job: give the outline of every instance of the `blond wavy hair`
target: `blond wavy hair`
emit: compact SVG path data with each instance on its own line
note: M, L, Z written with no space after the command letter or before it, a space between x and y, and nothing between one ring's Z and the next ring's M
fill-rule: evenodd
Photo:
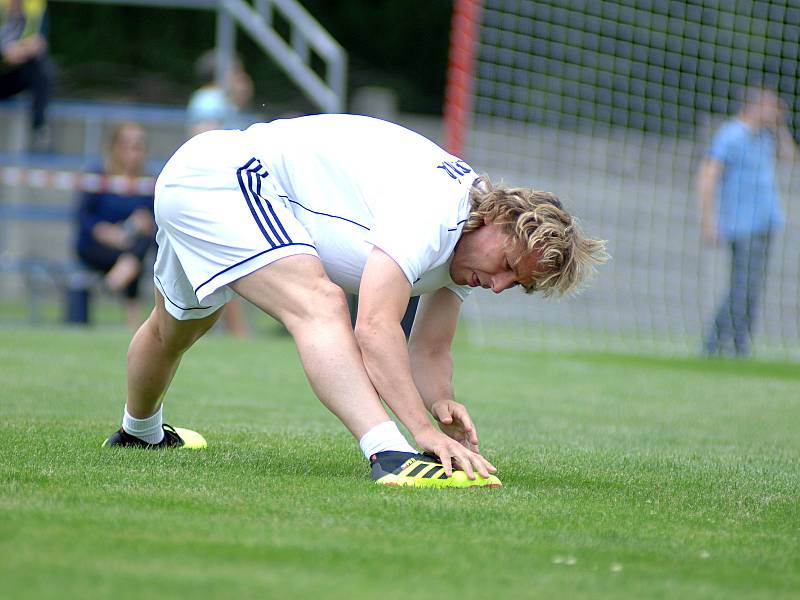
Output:
M515 261L513 267L531 253L535 252L539 255L537 271L530 274L535 281L534 285L526 286L526 292L541 291L547 297L556 292L561 295L576 293L587 280L594 274L596 266L608 260L605 241L584 237L576 219L564 209L560 200L555 194L526 188L513 188L500 185L494 186L487 176L480 176L473 184L470 196L472 205L472 210L463 229L464 233L476 230L488 222L499 225L512 236L512 244L522 249Z

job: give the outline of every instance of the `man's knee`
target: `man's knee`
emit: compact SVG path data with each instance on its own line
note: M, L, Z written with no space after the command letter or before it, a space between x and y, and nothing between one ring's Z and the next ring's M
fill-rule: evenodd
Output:
M347 317L348 313L347 300L344 291L337 285L326 278L320 280L313 286L307 309L307 318L328 320Z
M284 320L284 323L291 332L299 327L310 327L319 328L350 323L348 308L345 293L340 287L326 278L320 278L306 288L303 300L295 305Z

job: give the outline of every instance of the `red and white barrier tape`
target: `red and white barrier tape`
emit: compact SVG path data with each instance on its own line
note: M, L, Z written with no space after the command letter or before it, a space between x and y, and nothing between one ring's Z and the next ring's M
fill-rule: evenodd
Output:
M155 186L155 178L149 177L107 176L100 174L69 171L58 171L32 168L6 167L0 166L0 184L16 187L27 187L39 189L51 189L67 191L82 191L98 193L108 192L123 195L153 195Z

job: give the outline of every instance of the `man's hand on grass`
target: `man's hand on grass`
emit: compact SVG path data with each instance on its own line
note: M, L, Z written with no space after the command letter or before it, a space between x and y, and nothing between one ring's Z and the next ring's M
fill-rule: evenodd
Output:
M476 452L472 451L453 438L431 426L430 428L416 435L415 439L422 449L439 457L447 475L451 477L454 466L464 471L470 479L474 479L476 470L480 476L486 478L491 473L496 472L496 468L487 460Z

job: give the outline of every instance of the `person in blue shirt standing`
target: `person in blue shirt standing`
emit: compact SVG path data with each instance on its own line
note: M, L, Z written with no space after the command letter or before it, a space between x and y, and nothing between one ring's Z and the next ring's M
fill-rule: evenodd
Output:
M133 330L143 322L139 300L139 283L143 273L143 261L154 244L156 229L154 214L154 198L152 192L143 193L132 190L127 185L118 191L111 191L107 185L104 191L82 193L78 214L78 229L76 248L79 259L89 268L103 273L106 287L114 292L123 294L126 300L126 321ZM118 177L124 182L143 176L146 154L145 131L137 123L127 122L117 127L112 134L110 147L101 174L111 178Z
M703 351L708 356L732 353L743 358L751 353L753 327L758 307L765 290L767 265L771 238L784 224L775 175L777 158L790 159L795 155L795 144L787 124L785 105L774 90L754 86L745 91L742 107L736 116L724 124L716 134L699 170L697 181L701 212L701 228L704 241L712 245L727 244L731 251L730 287L716 313L704 342Z

